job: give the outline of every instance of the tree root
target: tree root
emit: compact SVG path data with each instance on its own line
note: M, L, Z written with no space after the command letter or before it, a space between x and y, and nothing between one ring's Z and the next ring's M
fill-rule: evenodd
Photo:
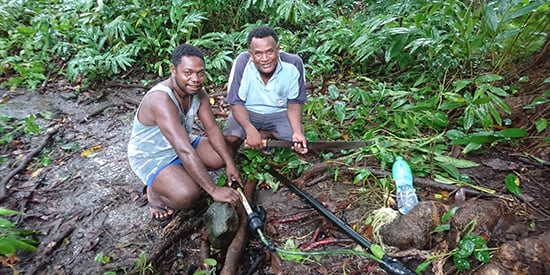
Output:
M524 239L518 241L508 242L501 246L492 258L491 262L481 268L476 274L546 274L550 268L550 232L547 232L540 235Z
M206 199L202 199L197 202L197 206L192 209L194 210L186 211L179 211L170 223L163 228L159 234L158 239L154 246L147 255L146 259L148 263L155 267L155 271L161 272L167 272L167 268L171 265L166 264L174 259L170 252L174 249L171 249L174 245L178 243L180 239L190 235L197 230L203 222L202 218L199 217L206 211L207 205ZM138 272L139 267L134 267L132 272Z
M42 150L57 133L61 126L57 125L49 129L43 141L39 145L39 146L34 149L27 155L23 158L17 167L13 170L5 177L4 177L0 183L0 202L7 197L7 193L6 186L9 181L17 174L24 170L28 164L35 156L39 154Z
M220 273L222 275L228 275L237 274L237 268L242 265L242 258L248 239L248 217L242 205L240 205L237 209L239 216L240 224L238 229L232 241L227 250L224 265ZM253 201L253 194L256 185L256 181L248 180L245 185L243 191L246 197L249 202Z

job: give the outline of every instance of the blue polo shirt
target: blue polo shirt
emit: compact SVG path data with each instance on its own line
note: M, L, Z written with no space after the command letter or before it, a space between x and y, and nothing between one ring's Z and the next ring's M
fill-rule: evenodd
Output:
M244 105L248 110L256 113L265 114L286 111L288 103L305 103L307 100L305 89L305 73L303 63L300 57L296 55L280 52L277 66L273 75L265 85L260 74L248 52L243 52L238 56L233 64L228 83L228 90L226 102L230 104Z

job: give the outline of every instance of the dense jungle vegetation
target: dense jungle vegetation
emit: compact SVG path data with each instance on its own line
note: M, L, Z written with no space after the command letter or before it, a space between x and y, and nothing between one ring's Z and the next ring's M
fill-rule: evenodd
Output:
M309 101L304 107L304 125L308 140L371 140L370 145L345 155L345 164L358 163L368 158L377 159L382 170L388 170L398 155L405 156L416 176L484 191L476 182L460 172L460 168L469 168L479 164L464 159L465 154L505 145L499 149L519 148L524 143L537 143L549 149L550 77L547 69L540 78L531 79L518 68L536 55L540 59L550 59L550 2L545 0L445 1L410 0L364 1L336 0L186 0L158 1L146 0L0 0L0 104L7 104L10 92L41 93L46 83L60 83L77 93L100 89L108 82L140 86L144 90L160 79L168 76L172 51L181 43L192 43L206 53L207 83L211 90L224 90L233 58L246 49L246 36L253 27L266 24L277 30L282 50L300 55L305 62ZM47 134L47 128L37 124L35 113L23 119L16 119L0 113L0 170L10 167L7 152L11 143L19 136L30 137ZM18 250L34 250L36 243L25 238L33 232L16 230L14 224L1 217L23 213L0 207L0 255L12 255ZM249 152L250 162L244 162L240 168L248 175L277 189L276 182L267 174L257 173L264 157L258 152ZM273 154L274 161L285 162L284 172L298 174L306 170L308 164L289 151ZM371 181L388 191L395 188L390 178L371 177L371 170L357 168L353 183L360 185ZM523 95L531 96L520 107L520 111L541 113L525 124L511 118L513 98ZM521 194L520 178L510 172L502 183L511 194ZM36 168L50 165L52 151L47 151L34 159ZM67 153L76 151L80 145L75 142L60 147ZM531 150L523 153L542 163L549 163ZM106 261L101 253L96 260ZM331 153L320 156L328 159Z
M373 140L373 144L350 157L357 161L367 156L373 156L380 160L382 168L393 162L396 154L408 155L415 174L450 182L467 181L456 169L465 165L448 156L451 145L460 145L462 154L503 143L518 144L525 136L550 142L549 138L541 134L548 128L548 120L543 116L535 122L535 133L529 133L526 129L510 127L512 122L502 117L511 112L504 99L519 92L516 84L529 81L525 76L513 74L516 64L548 45L550 26L548 1L539 0L460 1L456 0L436 1L409 0L405 1L288 0L192 0L153 1L119 0L106 1L58 0L2 0L0 8L0 73L3 88L27 88L31 92L47 81L66 81L80 92L111 80L122 82L136 81L131 75L144 72L157 77L140 80L145 87L168 74L170 54L179 43L192 43L205 51L209 85L221 86L226 82L232 59L246 48L246 35L251 28L265 23L278 31L282 50L299 54L305 61L308 82L317 84L309 95L309 101L305 108L306 130L309 140ZM550 101L550 91L544 91L525 107L533 107ZM369 172L359 173L355 182L364 181ZM549 77L537 84L550 82ZM5 126L2 135L9 133ZM9 134L1 143L6 144Z

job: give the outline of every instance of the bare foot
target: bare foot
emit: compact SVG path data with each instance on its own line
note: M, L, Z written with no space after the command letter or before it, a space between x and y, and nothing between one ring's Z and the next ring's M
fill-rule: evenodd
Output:
M148 187L146 189L149 209L152 218L158 221L162 221L172 218L170 217L174 214L174 210L170 208L163 204L161 200L160 195L153 191L152 188Z

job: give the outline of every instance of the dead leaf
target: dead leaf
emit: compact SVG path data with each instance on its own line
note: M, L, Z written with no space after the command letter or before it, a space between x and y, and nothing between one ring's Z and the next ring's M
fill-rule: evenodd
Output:
M81 154L81 156L86 157L91 157L95 156L95 154L91 154L98 150L103 148L103 146L101 145L95 145L88 149L83 151Z

